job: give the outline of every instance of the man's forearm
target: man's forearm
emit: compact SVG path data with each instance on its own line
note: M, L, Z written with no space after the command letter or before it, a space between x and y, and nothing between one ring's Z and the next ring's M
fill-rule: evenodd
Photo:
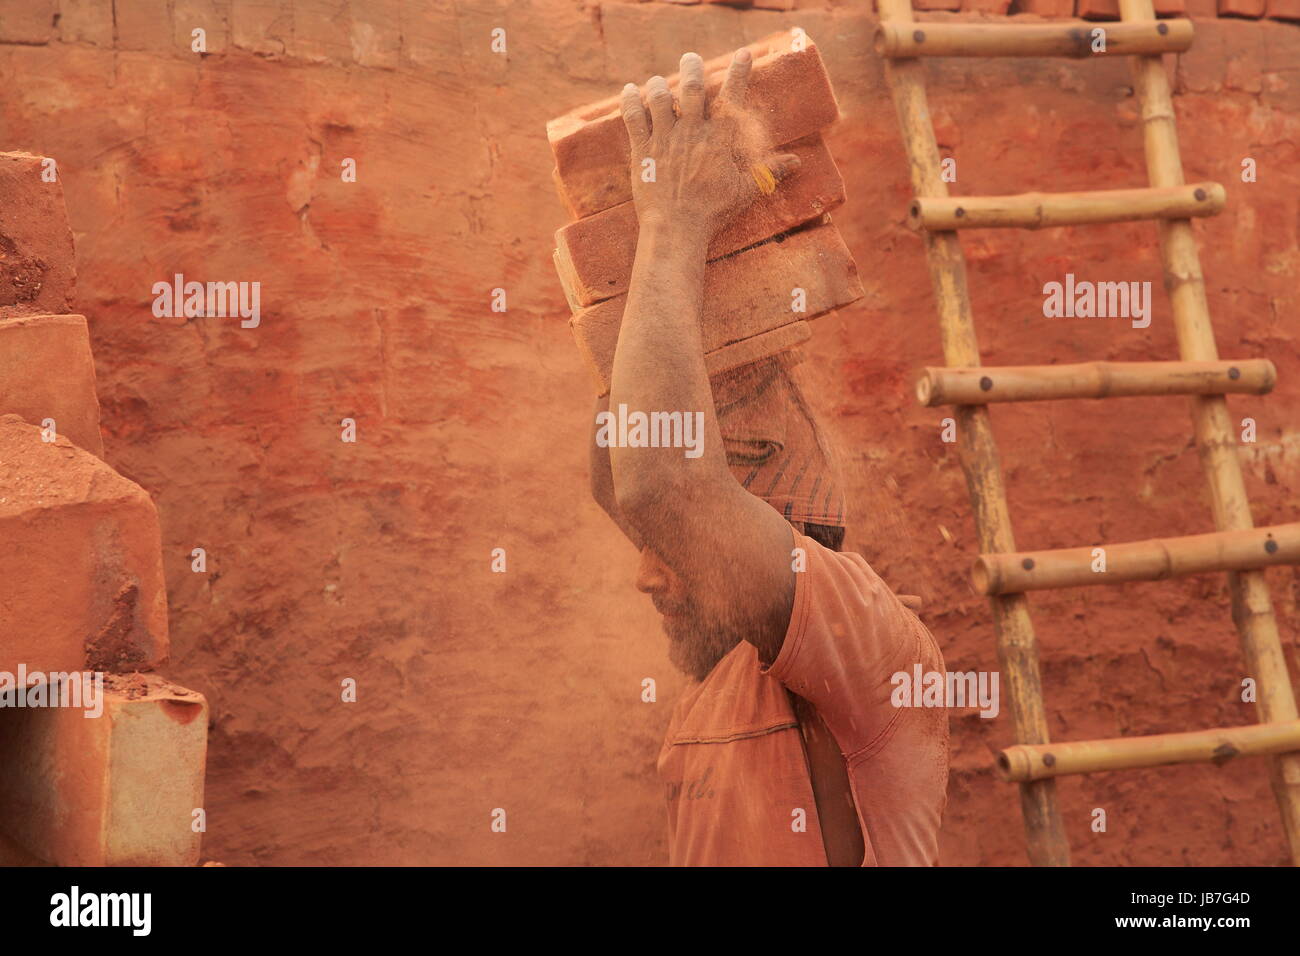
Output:
M619 508L616 500L610 461L610 448L600 443L597 439L599 428L596 423L602 413L608 412L608 396L596 398L589 458L591 491L594 499L639 551L644 543L637 531L626 519Z
M611 410L625 405L629 412L681 412L684 416L702 413L704 427L700 457L687 457L681 448L611 448L610 458L615 488L621 505L633 511L640 505L659 509L674 492L683 492L691 485L729 477L703 355L701 317L707 244L710 237L694 226L652 220L640 226L637 252L613 365L610 399Z

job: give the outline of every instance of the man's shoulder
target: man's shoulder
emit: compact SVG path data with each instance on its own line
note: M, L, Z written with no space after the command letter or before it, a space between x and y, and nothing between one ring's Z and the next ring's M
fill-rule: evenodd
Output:
M802 604L805 611L813 604L819 602L834 602L852 613L855 609L864 613L869 606L884 604L892 610L895 604L902 608L897 596L862 554L855 551L835 551L796 531L798 547L803 549L801 579L796 581L796 597L793 615L798 616ZM798 572L801 557L797 552L793 557L792 565Z

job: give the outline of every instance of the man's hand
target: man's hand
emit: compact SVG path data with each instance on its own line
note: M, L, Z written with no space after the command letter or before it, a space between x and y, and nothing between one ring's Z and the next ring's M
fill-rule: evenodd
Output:
M775 185L798 169L799 159L791 154L772 154L760 122L745 106L752 59L749 49L741 49L735 54L720 92L706 110L703 62L697 53L685 53L680 62L679 114L675 111L673 96L663 76L654 76L646 85L647 110L637 86L628 83L622 93L622 114L629 136L632 160L632 192L640 224L668 224L696 229L708 240L731 218L761 195L773 192Z

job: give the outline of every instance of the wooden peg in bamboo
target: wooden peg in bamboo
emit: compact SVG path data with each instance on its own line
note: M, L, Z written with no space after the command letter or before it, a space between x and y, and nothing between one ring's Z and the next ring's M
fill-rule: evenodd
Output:
M926 367L916 379L916 394L921 406L970 405L1011 402L1190 394L1269 393L1276 383L1276 369L1271 361L1260 359L1233 361L1199 362L1095 362L1061 365L956 368Z
M1133 769L1185 763L1206 762L1221 765L1237 757L1300 751L1300 720L1270 724L1115 739L1033 745L1017 745L1002 750L997 757L998 772L1004 780L1020 782L1065 775Z
M1300 522L1267 527L1058 550L980 555L972 570L972 580L978 592L988 595L1016 593L1032 590L1121 583L1140 580L1158 580L1206 572L1251 570L1275 565L1300 563Z
M1186 52L1193 42L1194 29L1189 19L1152 20L1146 22L1098 23L1075 21L1036 24L1006 23L995 24L884 22L877 27L874 43L877 54L885 58L940 57L1087 57Z
M973 228L1022 228L1029 229L1129 221L1182 219L1215 215L1224 208L1227 193L1219 183L1204 182L1177 187L1106 190L1065 193L1030 193L1006 196L975 196L914 199L909 208L908 221L913 228L940 231Z

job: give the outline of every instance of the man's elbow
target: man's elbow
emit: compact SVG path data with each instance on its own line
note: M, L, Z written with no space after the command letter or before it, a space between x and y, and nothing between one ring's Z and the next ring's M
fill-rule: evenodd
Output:
M642 530L669 522L682 507L685 500L690 497L690 488L679 473L667 469L639 468L634 470L630 469L621 474L616 469L614 485L615 501L620 511L631 524Z
M662 472L654 470L645 470L626 476L615 475L615 500L620 511L628 521L640 530L671 528L688 520L692 514L699 514L719 492L711 476L694 475L677 470ZM733 481L728 473L725 478Z
M616 480L614 491L614 502L619 512L630 523L639 529L644 527L644 523L655 508L655 502L661 498L662 490L656 488L653 483L642 480L634 480L620 481Z

